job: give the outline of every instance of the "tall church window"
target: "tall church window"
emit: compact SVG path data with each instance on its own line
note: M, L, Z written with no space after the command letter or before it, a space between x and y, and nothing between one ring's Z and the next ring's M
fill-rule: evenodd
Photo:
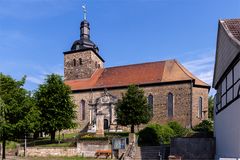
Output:
M199 101L198 110L198 117L201 118L202 118L202 97L199 97Z
M79 65L82 65L82 58L79 58Z
M168 117L171 118L173 117L174 107L174 103L173 94L172 93L168 93L167 103Z
M81 116L81 120L85 120L85 101L83 100L82 99L80 103L80 107L81 113L80 111Z
M76 66L76 59L73 59L73 66Z
M148 103L150 107L152 113L153 115L153 95L151 93L148 97Z

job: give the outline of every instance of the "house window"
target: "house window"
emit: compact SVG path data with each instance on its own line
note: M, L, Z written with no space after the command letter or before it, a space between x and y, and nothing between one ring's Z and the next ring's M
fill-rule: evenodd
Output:
M82 60L83 59L79 58L79 65L82 65Z
M173 107L174 104L173 99L173 94L172 93L168 93L167 105L168 111L168 117L171 118L173 117L173 111L174 107L173 109L174 105Z
M198 117L201 118L202 118L202 110L203 112L202 107L202 97L199 97L199 101L198 110Z
M76 66L76 59L73 59L73 66Z
M216 115L227 107L233 102L237 100L240 96L239 97L240 75L240 71L239 73L240 67L240 62L239 60L230 68L232 68L225 76L223 80L220 83L217 89L217 93L216 98L217 96L216 106Z
M148 97L148 103L152 113L153 115L153 95L151 93Z
M85 101L83 100L82 99L80 103L80 107L81 113L80 111L81 116L81 120L85 120Z

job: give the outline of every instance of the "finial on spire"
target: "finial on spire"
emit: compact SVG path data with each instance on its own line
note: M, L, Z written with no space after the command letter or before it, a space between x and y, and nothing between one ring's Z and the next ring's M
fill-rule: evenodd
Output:
M85 21L87 18L87 14L86 5L84 5L86 4L82 5L83 13L83 17Z

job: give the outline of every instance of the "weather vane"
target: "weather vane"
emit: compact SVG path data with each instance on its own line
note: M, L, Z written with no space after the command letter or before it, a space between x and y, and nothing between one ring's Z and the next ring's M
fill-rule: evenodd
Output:
M88 19L87 18L87 14L86 5L84 5L86 4L82 5L83 12L84 20Z

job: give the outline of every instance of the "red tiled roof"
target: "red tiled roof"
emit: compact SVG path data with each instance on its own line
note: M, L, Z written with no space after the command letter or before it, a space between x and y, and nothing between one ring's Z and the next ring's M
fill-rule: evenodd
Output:
M227 19L219 21L223 24L223 25L226 30L230 31L231 34L239 41L240 41L240 19Z
M188 80L195 80L195 85L205 86L206 87L211 87L193 75L184 67L180 63L175 60L169 60L167 61L163 61L137 64L122 66L113 67L102 69L97 70L90 79L74 80L65 81L66 84L70 86L72 90L79 90L99 88L109 88L114 87L127 86L131 84L139 84L137 85L146 84L161 83L168 82L172 82Z

